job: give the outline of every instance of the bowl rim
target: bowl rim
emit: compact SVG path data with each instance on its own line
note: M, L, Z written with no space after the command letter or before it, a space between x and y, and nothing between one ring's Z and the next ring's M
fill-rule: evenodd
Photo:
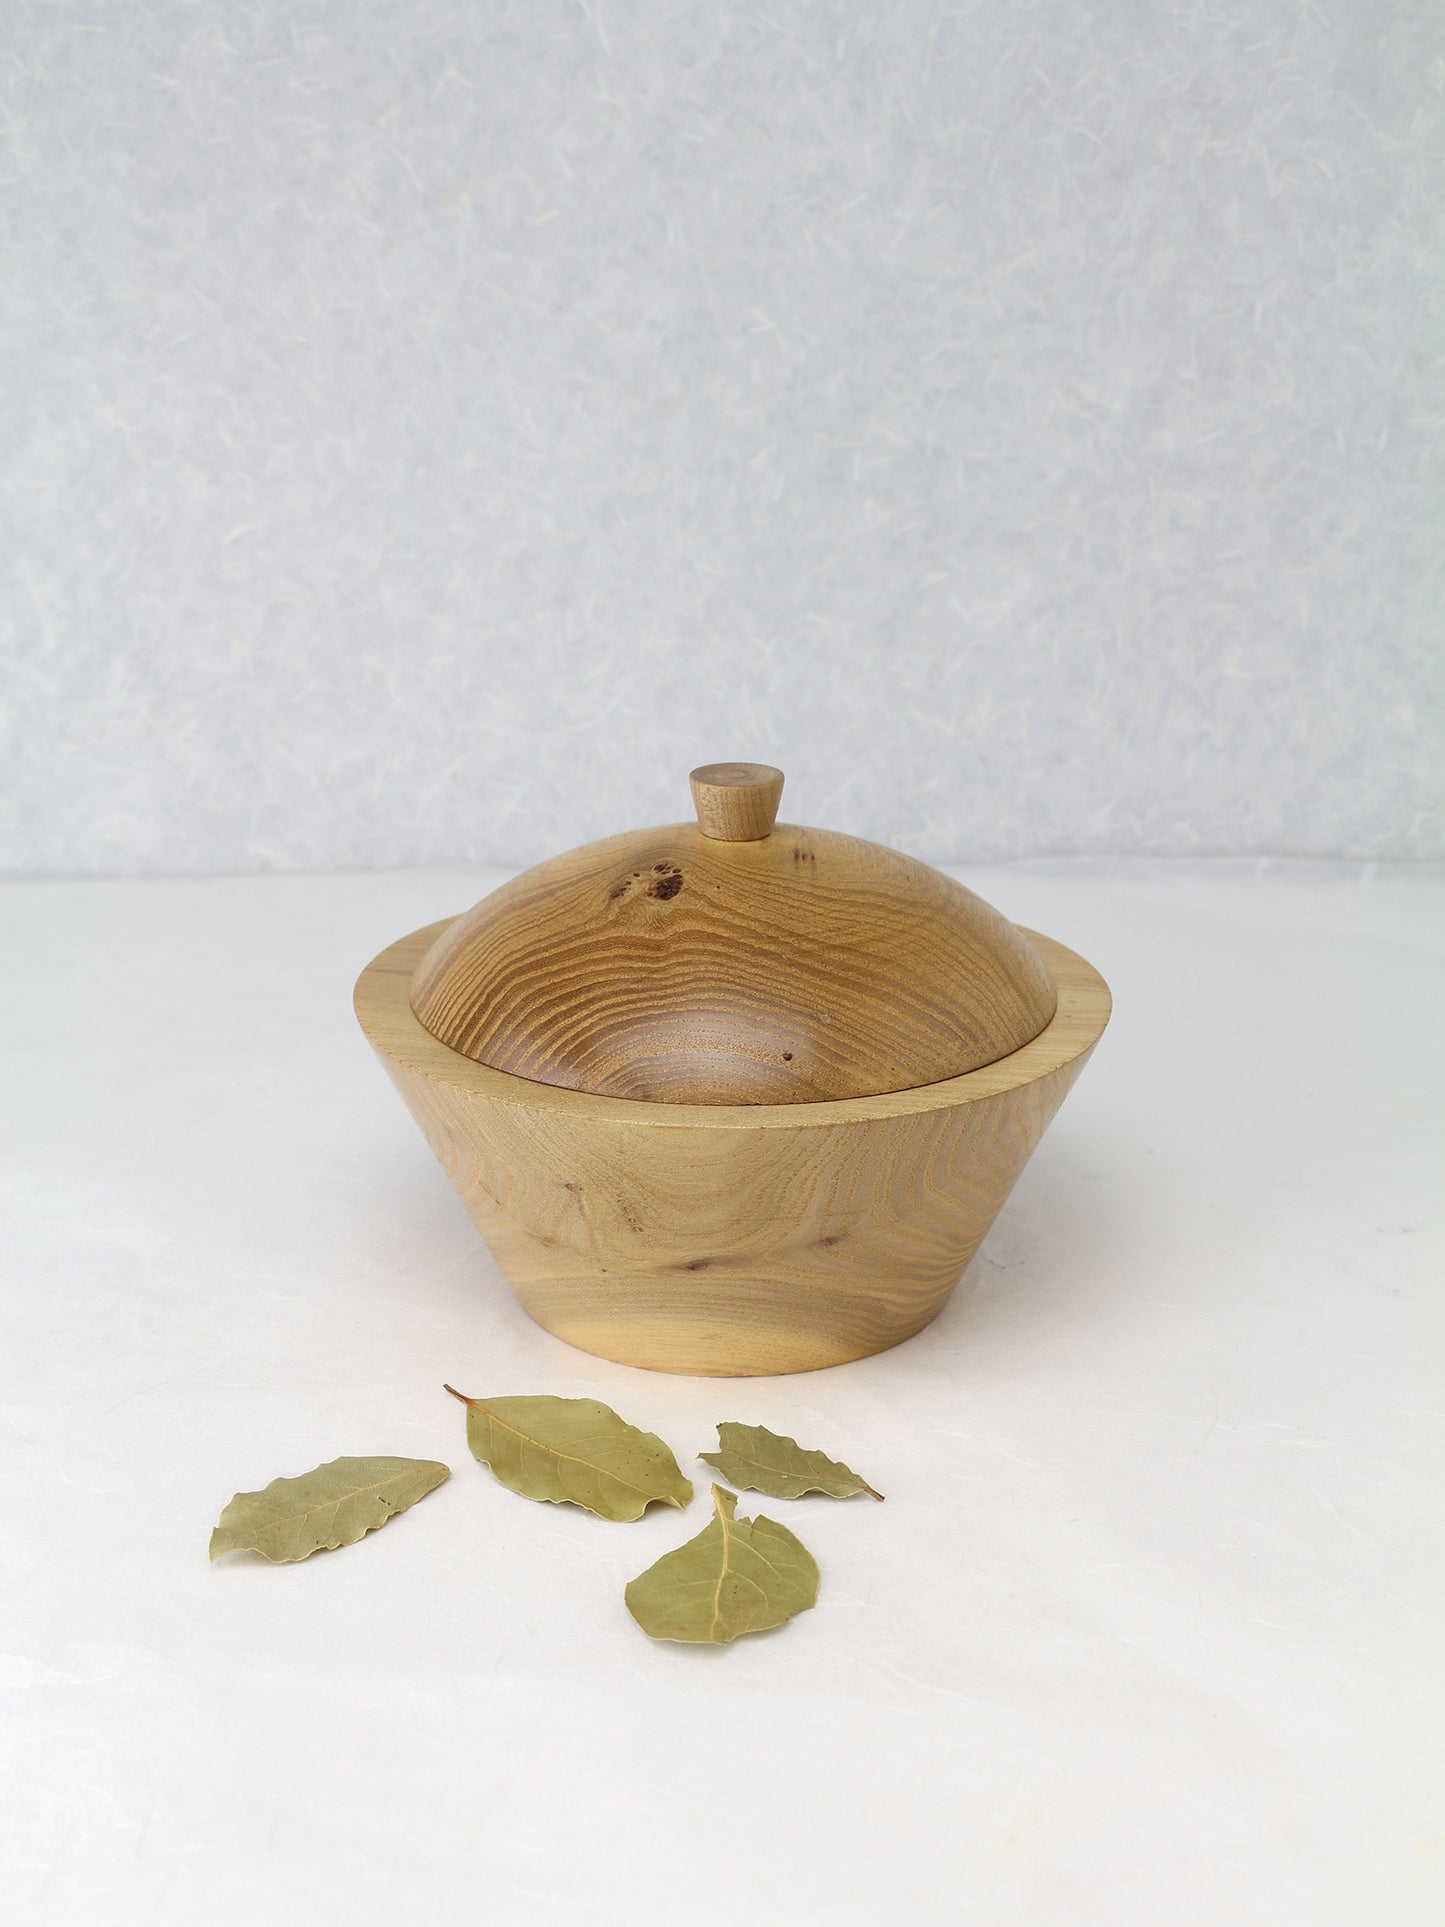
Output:
M833 1126L923 1114L996 1097L1060 1071L1091 1050L1109 1021L1113 1002L1105 980L1085 959L1056 941L1021 925L1019 929L1038 948L1058 989L1056 1013L1044 1030L1016 1051L986 1066L931 1084L857 1097L778 1105L712 1105L678 1104L585 1092L520 1077L461 1055L428 1032L411 1009L409 989L418 962L455 917L446 917L399 938L371 960L357 979L353 999L357 1020L378 1055L398 1062L415 1074L496 1103L572 1117L661 1128L786 1129Z

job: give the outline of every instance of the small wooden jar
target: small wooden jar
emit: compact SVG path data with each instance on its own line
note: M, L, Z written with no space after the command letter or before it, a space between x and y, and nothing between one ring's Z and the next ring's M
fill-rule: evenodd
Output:
M628 1364L685 1374L744 1375L805 1371L875 1353L914 1334L938 1313L1107 1024L1111 998L1099 974L1063 945L1016 927L953 879L905 855L849 836L774 823L784 776L765 766L721 763L692 772L697 821L611 837L536 866L458 917L405 936L366 967L355 989L358 1019L525 1308L545 1328L584 1350Z

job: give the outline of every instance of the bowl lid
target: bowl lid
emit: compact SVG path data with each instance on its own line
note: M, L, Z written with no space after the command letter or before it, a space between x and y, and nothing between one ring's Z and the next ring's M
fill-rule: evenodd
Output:
M619 834L544 862L509 881L451 924L420 962L411 986L411 1009L430 1034L460 1054L530 1081L616 1097L679 1104L778 1104L834 1100L910 1089L976 1070L1021 1048L1048 1026L1056 1007L1055 984L1037 951L1011 922L952 878L905 854L849 835L774 823L784 778L769 766L727 762L691 772L697 821Z

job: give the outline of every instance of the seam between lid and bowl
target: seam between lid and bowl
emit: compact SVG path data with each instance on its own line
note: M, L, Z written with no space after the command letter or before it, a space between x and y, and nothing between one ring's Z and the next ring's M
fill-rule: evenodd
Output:
M424 1077L439 1080L478 1097L512 1106L663 1128L804 1129L915 1115L991 1098L1062 1069L1090 1051L1108 1023L1113 1001L1103 978L1081 956L1046 936L1019 926L1046 963L1058 993L1054 1017L1032 1040L996 1062L932 1084L850 1098L774 1105L694 1105L603 1095L529 1080L462 1056L428 1032L410 1008L410 982L423 955L456 918L445 918L399 939L376 956L358 977L353 1002L360 1025L379 1055L394 1057Z

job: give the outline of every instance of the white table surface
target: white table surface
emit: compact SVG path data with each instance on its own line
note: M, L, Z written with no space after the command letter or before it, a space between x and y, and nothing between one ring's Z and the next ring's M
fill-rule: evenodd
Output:
M720 1923L1024 1921L1035 1927L1429 1923L1445 1917L1441 1507L1441 1001L1445 887L1438 874L1304 866L1132 863L979 869L966 879L1010 914L1081 949L1113 984L1116 1019L944 1316L897 1352L806 1377L718 1382L649 1375L574 1353L524 1318L353 1022L351 980L385 941L470 902L499 879L482 873L8 886L0 895L3 1122L3 1914L20 1923ZM820 1604L787 1628L719 1651L650 1644L623 1610L625 1580L704 1524L702 1500L625 1527L515 1498L470 1459L446 1379L474 1392L591 1394L668 1439L695 1478L719 1417L767 1423L856 1464L888 1501L742 1501L786 1519L821 1560ZM206 1559L207 1532L230 1494L344 1453L444 1457L452 1481L380 1535L294 1567Z

